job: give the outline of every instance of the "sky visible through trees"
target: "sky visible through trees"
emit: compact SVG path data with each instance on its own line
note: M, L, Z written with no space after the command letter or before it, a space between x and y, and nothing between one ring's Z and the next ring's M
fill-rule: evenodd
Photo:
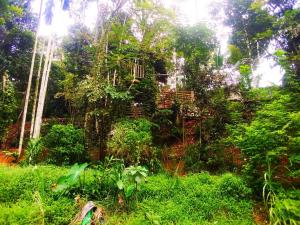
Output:
M166 0L164 3L166 7L173 9L177 12L179 24L194 25L198 23L205 23L213 28L220 43L221 51L222 54L228 54L228 40L231 33L231 29L223 24L223 20L225 16L221 6L224 1L222 0L189 0L185 1L175 0ZM280 85L282 81L283 72L271 57L262 56L253 74L260 79L259 86L262 87L273 85L273 84ZM47 35L53 33L60 37L68 36L68 27L75 23L76 15L71 15L67 12L57 8L55 11L56 15L50 27L43 22L40 31L40 35ZM97 2L89 2L84 12L80 16L80 20L88 27L93 30L95 26L97 14ZM37 13L39 8L39 0L34 0L32 7L32 12ZM271 43L268 50L269 54L273 54L276 49ZM300 6L300 1L297 2L296 7ZM102 2L106 2L106 0L102 0Z

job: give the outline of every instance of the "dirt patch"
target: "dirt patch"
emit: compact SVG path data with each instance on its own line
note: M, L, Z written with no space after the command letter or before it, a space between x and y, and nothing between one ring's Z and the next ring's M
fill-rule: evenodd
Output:
M16 163L17 161L17 157L18 149L9 149L11 150L1 151L0 149L0 164L11 165Z
M268 213L266 209L262 203L256 203L254 207L253 213L253 217L256 223L257 224L264 225L269 224L268 221Z

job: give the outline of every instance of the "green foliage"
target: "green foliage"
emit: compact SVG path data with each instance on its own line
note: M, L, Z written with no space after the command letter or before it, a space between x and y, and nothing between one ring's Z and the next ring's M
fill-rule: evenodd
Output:
M134 101L138 103L141 103L144 111L145 115L150 116L155 112L156 108L156 98L158 91L158 89L154 79L150 78L147 78L142 80L138 83L134 85L130 91L133 97L134 97Z
M284 190L273 178L272 174L271 165L269 161L268 169L264 177L265 179L263 191L264 202L266 207L269 211L269 216L271 224L299 224L296 222L300 220L299 215L300 193L299 190Z
M128 214L116 214L108 219L108 224L199 224L213 224L217 223L224 224L253 224L252 217L252 203L248 199L249 190L240 179L233 175L215 176L211 176L206 173L202 173L180 177L169 177L165 175L158 175L149 177L147 182L141 185L141 190L138 194L139 198L138 208ZM223 183L231 183L226 186L234 188L238 190L232 196L229 192L225 194L222 193Z
M43 137L43 143L48 152L48 157L47 155L48 162L60 165L65 165L72 164L76 162L82 162L86 160L86 153L84 145L84 134L83 130L75 128L73 125L69 124L70 125L53 125L52 127L45 137Z
M113 100L117 99L125 101L123 100L130 100L132 98L127 91L125 92L118 92L114 86L109 85L105 88L105 91Z
M261 1L245 0L247 1L231 0L227 0L225 8L225 13L227 17L225 21L225 24L230 26L233 31L231 36L230 43L235 46L240 50L240 53L236 54L237 58L250 58L254 59L268 46L273 34L274 29L273 24L277 20L275 20L274 16L270 15L266 9L259 3Z
M151 159L155 159L155 152L152 146L152 134L151 129L153 125L151 122L145 119L139 119L135 120L123 120L115 124L112 135L108 142L108 153L116 157L124 159L126 164L130 164L149 163Z
M129 167L124 169L120 175L118 180L116 184L123 197L128 201L132 201L132 197L135 196L140 189L140 186L145 180L148 175L148 171L146 168L139 166L131 166Z
M275 52L275 56L277 60L277 61L281 67L285 70L285 74L283 82L283 86L288 90L291 92L295 92L299 93L300 92L299 81L295 72L295 70L293 64L290 63L288 54L287 52L282 50L283 49L279 49Z
M43 151L43 146L41 138L36 138L38 139L30 139L27 145L27 147L25 153L25 160L26 164L30 164L33 165L38 163L41 162L41 159Z
M184 159L185 161L185 167L187 171L192 172L206 171L210 171L214 173L233 169L232 166L227 163L225 163L224 154L224 150L226 146L222 143L218 141L214 141L216 142L211 144L201 146L200 143L188 146L186 150L186 154Z
M0 77L7 71L16 88L17 92L25 90L25 86L27 81L24 77L27 77L30 69L30 62L32 54L33 38L32 32L36 27L36 19L32 15L28 6L28 3L17 1L5 1L4 6L0 11L0 34L1 32L0 41Z
M272 224L290 224L297 225L300 220L300 194L299 190L293 190L295 191L282 192L277 196L275 196L274 200L271 205L269 210L270 214L270 220Z
M219 188L221 195L230 196L232 196L238 199L242 199L250 197L251 192L251 188L250 190L241 179L231 174L224 174L221 179L220 179L218 188Z
M216 39L213 31L208 28L205 24L200 24L190 27L184 27L178 28L177 33L176 47L178 52L185 58L186 62L189 66L199 66L199 64L206 65L211 58L211 53L216 47Z
M251 76L252 72L251 70L251 66L249 65L240 65L240 72L241 76L240 81L240 86L242 87L240 87L242 91L246 91L251 89L251 81L252 83Z
M12 82L9 81L7 77L3 78L8 80L6 80L6 82L5 87L1 88L0 91L0 103L1 107L0 110L0 146L6 134L8 126L12 124L12 123L16 118L17 102L15 93L15 89L12 83ZM1 86L3 86L3 83L0 83Z
M300 126L299 119L299 113L293 102L294 97L284 92L274 91L267 103L259 107L259 110L256 112L254 120L249 124L240 124L231 130L232 133L228 140L237 145L241 150L246 160L243 170L243 174L256 193L261 193L264 181L264 175L267 171L270 175L269 180L273 180L275 176L282 176L287 178L297 174L299 163L298 159L299 155L298 140ZM284 164L282 160L288 155L288 163ZM262 99L268 99L268 97L261 95Z
M155 144L162 145L166 145L174 142L181 138L183 136L180 133L179 129L176 125L177 110L179 110L175 107L173 107L173 110L166 109L158 110L153 114L152 119L152 121L156 124L153 128L153 132Z
M229 45L228 50L229 48L230 56L228 60L229 63L231 64L235 64L240 61L243 57L243 56L240 49L237 46L233 45Z
M53 190L56 192L64 192L68 191L68 189L78 182L80 176L85 169L88 165L87 163L82 164L78 165L77 163L73 165L67 175L65 175L59 178L55 187Z
M225 14L228 16L225 20L225 24L230 26L233 32L230 40L230 44L234 45L240 49L242 54L242 58L254 60L266 53L269 43L274 40L278 46L286 51L290 65L296 73L296 76L299 77L300 71L299 63L296 61L299 57L299 32L297 32L297 24L299 24L299 18L300 10L296 7L297 1L293 0L279 1L275 0L265 1L261 1L247 0L243 1L237 0L228 0L225 5Z
M96 200L108 210L105 219L107 224L213 224L217 223L224 224L253 224L252 215L252 202L247 198L249 191L245 186L241 179L233 175L227 174L223 176L211 176L205 173L190 175L183 177L172 177L160 174L148 177L146 182L142 182L147 172L143 167L131 167L124 169L117 160L108 160L102 169L87 170L85 184L79 193L91 200ZM42 224L43 220L47 224L69 224L79 210L74 203L73 196L69 198L52 191L52 187L61 176L68 173L69 169L61 167L48 166L22 167L0 167L0 210L0 224ZM137 204L128 211L116 211L116 197L118 190L116 180L109 178L112 174L112 168L125 173L127 177L124 185L138 183L139 191L135 193ZM93 195L91 189L104 193L101 197ZM107 186L97 185L105 183L107 179L113 181ZM104 172L102 177L93 176Z
M6 225L15 224L43 224L43 220L47 224L57 225L58 224L69 224L75 215L77 210L78 210L74 203L74 199L69 199L61 196L58 198L55 193L52 192L51 185L62 175L68 171L63 168L59 168L51 166L33 167L28 167L24 168L18 167L6 167L0 166L0 224Z
M132 198L140 191L140 186L148 175L148 171L146 168L139 166L132 166L125 168L124 164L120 161L112 158L107 158L105 164L92 172L93 176L91 180L91 173L85 173L83 179L80 177L88 165L87 163L80 165L76 164L71 167L67 175L61 176L58 180L53 189L53 191L62 195L69 196L84 195L84 196L100 198L109 198L118 199L120 205L127 207L132 206L131 202L136 200ZM106 194L104 196L100 194L101 192Z

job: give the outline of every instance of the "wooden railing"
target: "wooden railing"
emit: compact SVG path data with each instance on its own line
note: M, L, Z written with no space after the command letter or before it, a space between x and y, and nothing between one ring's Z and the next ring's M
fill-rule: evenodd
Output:
M194 91L180 91L176 92L176 99L181 103L192 103L196 100L195 99Z
M162 91L161 91L157 99L157 105L159 109L166 109L171 108L175 101L179 102L181 104L192 104L195 100L195 96L193 91L179 91L175 92L175 91L164 90Z

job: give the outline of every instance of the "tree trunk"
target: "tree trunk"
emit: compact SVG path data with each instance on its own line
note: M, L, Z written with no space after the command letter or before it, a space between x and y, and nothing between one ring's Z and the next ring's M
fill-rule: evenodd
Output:
M23 153L23 148L22 150L23 144L23 143L25 128L26 119L28 107L29 102L32 79L35 61L36 54L38 41L38 30L40 25L41 19L41 14L43 2L43 0L41 0L39 12L39 17L38 28L35 37L35 41L34 45L32 58L30 72L27 87L25 101L23 113L21 128L19 143L19 147L18 149L19 153L19 157L21 157Z
M36 113L36 109L38 97L38 93L40 81L42 67L42 63L44 54L44 45L45 45L44 41L43 41L41 49L41 53L39 65L37 77L35 86L34 99L33 107L32 112L31 121L30 138L34 137L33 136L34 126Z
M35 122L34 127L33 138L38 138L40 135L40 131L42 122L42 118L45 100L47 87L48 83L49 73L50 73L53 56L54 50L54 42L53 42L51 37L50 36L48 43L47 51L45 61L44 67L41 84L40 89L39 96L36 113Z

